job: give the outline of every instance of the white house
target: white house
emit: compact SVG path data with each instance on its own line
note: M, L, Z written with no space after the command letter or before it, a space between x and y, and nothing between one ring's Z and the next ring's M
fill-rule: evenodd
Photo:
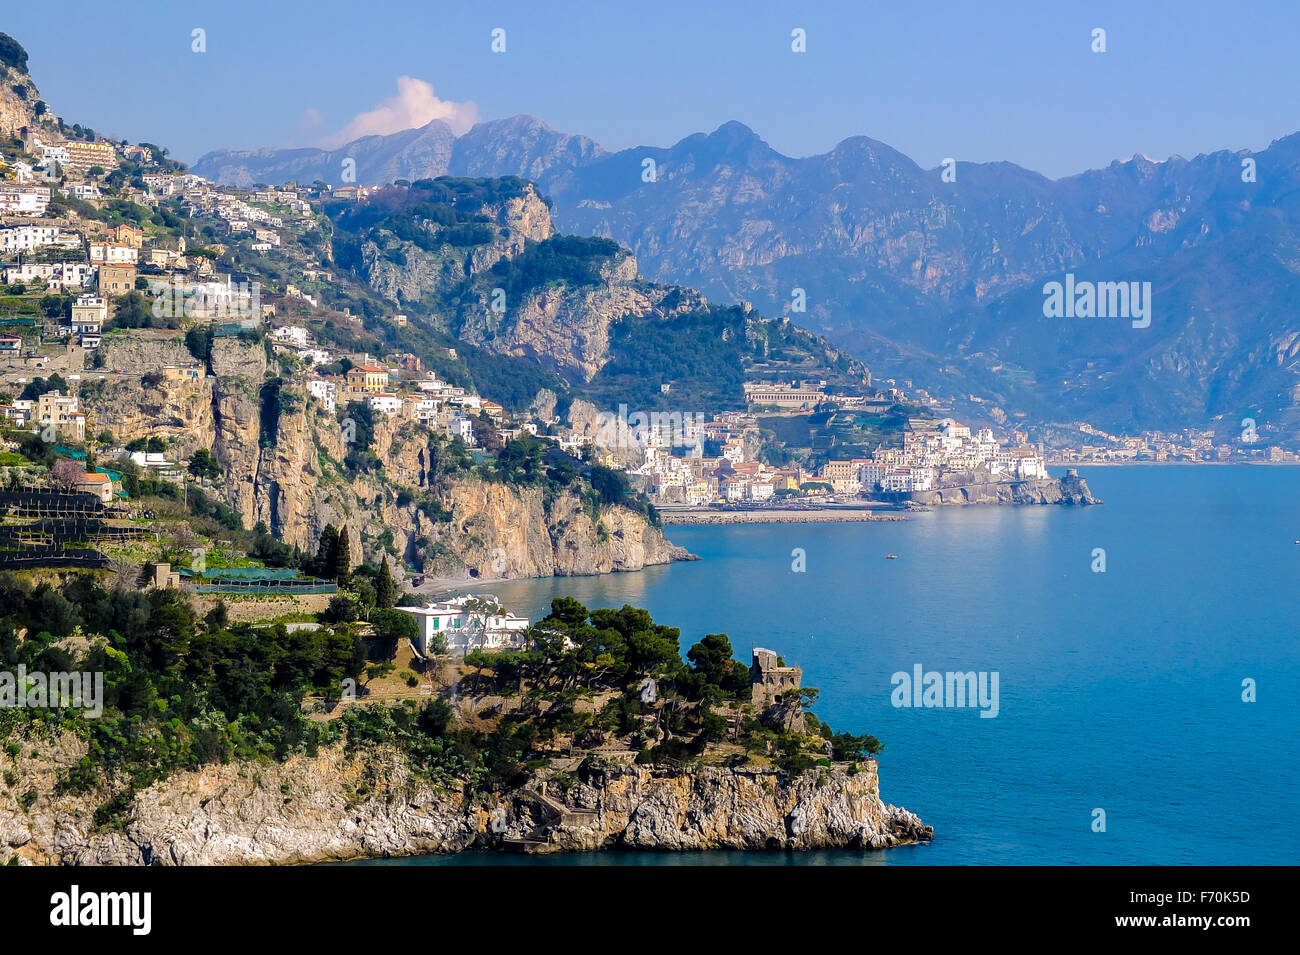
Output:
M108 307L104 298L93 295L81 295L75 301L72 307L72 330L74 334L98 333L108 318Z
M880 482L882 490L889 493L910 493L912 489L912 478L910 468L897 468L886 471L882 476Z
M44 216L50 200L50 188L46 186L19 184L0 183L0 213L36 216Z
M9 253L30 252L37 248L54 245L79 245L79 241L73 234L63 238L70 239L71 242L61 241L61 231L59 227L32 225L0 230L0 252Z
M47 162L55 162L66 165L69 161L69 154L66 145L61 143L55 144L47 144L38 139L33 139L33 149L40 149L42 161Z
M45 286L56 285L62 287L85 287L94 273L89 263L75 262L64 263L25 263L20 266L5 268L5 279L8 284L19 282L29 286L35 282Z
M298 348L306 348L308 339L306 328L286 325L275 328L272 334L275 341L292 345Z
M397 415L401 409L402 401L397 395L390 393L377 393L370 396L369 405L372 410L379 411L390 417Z
M730 478L724 479L720 482L720 488L723 498L728 501L739 501L744 499L748 493L748 480L744 478Z
M95 183L73 183L62 189L64 194L76 199L87 201L100 199L102 196L99 186Z
M395 609L412 614L420 625L420 634L413 643L414 652L422 658L426 656L431 643L436 635L442 635L450 651L462 653L472 649L496 650L520 648L526 644L524 634L530 623L527 618L518 617L509 611L496 615L479 615L467 609L466 604L475 599L482 599L490 603L497 602L491 597L477 598L466 595L428 604L423 607L399 607Z
M92 295L82 295L77 298L72 307L71 334L78 337L81 347L88 349L96 348L100 344L103 324L107 321L108 309L105 299Z
M160 452L135 451L130 453L129 459L139 467L145 468L164 469L172 467L172 463Z
M1047 478L1048 474L1043 458L1034 451L1018 451L1014 453L1013 459L1016 476L1022 480L1027 480Z
M881 481L882 475L889 469L886 465L875 462L869 462L859 465L858 478L861 487L868 490L874 489Z
M436 418L439 401L433 398L412 396L405 399L404 411L417 420L427 422Z
M138 264L138 252L133 246L111 243L91 243L89 247L90 261L96 264Z
M5 418L11 420L17 425L24 428L28 425L35 414L36 401L28 399L15 399L11 405L3 408ZM1 344L7 339L0 339Z
M456 414L448 423L448 430L451 437L458 437L468 445L474 445L476 441L474 434L472 420Z
M940 424L940 429L946 437L957 439L971 438L971 432L969 426L965 425L953 419L944 419Z
M312 396L322 403L326 410L331 415L335 413L336 408L338 388L335 382L322 379L310 379L308 382L309 392Z

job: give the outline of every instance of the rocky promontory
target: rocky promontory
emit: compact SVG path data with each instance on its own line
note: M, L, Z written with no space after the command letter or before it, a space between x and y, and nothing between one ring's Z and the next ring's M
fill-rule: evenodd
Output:
M912 492L911 501L925 505L1010 504L1043 504L1090 505L1103 503L1093 496L1085 480L1079 476L1076 469L1070 468L1062 478L1005 482L984 482L941 487L926 491Z
M415 775L398 753L385 750L348 755L341 744L279 763L228 763L176 774L137 793L123 819L112 827L95 826L96 796L60 795L54 785L61 764L78 758L78 741L66 738L60 745L25 746L17 760L33 791L21 802L11 790L0 797L0 853L24 864L142 865L298 864L486 849L539 852L622 849L665 850L881 849L930 840L935 833L914 814L881 801L876 760L870 758L853 770L841 763L790 776L774 770L709 766L673 769L611 763L590 755L567 774L531 779L517 790L466 797L458 787L439 787Z

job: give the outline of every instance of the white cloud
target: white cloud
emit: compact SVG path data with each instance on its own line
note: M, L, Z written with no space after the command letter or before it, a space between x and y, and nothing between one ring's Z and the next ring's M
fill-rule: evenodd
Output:
M339 132L321 141L320 146L331 148L361 137L371 135L385 135L407 129L421 127L436 119L444 120L456 135L461 135L479 120L478 108L475 103L443 100L435 96L432 84L406 75L397 78L398 93L371 110L358 114Z

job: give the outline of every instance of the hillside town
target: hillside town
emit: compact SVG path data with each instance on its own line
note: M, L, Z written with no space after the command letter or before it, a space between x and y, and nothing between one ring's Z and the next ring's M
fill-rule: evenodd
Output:
M1000 444L989 427L975 431L952 418L907 417L901 427L901 445L881 443L868 455L837 459L833 457L816 466L775 465L763 460L763 409L794 414L825 406L831 399L819 393L764 385L748 391L753 410L709 415L650 413L634 425L612 431L619 438L613 442L594 441L599 460L611 467L623 467L658 506L720 504L759 506L799 498L838 497L897 500L918 491L972 483L1041 480L1049 476L1040 450ZM834 408L865 409L881 414L897 406L899 396L880 393L872 396L835 396ZM625 450L635 448L631 465Z
M1047 460L1060 464L1124 462L1296 462L1297 455L1243 430L1241 439L1225 444L1207 429L1114 436L1078 421L1076 446L1054 436L1031 443L1027 426L1015 425L1000 439L989 426L972 427L944 415L945 403L907 382L884 381L863 394L830 393L817 381L746 382L746 411L602 412L581 427L536 409L512 415L499 401L443 379L407 350L380 355L317 339L315 329L360 322L348 309L330 310L320 296L336 276L306 255L291 269L231 269L222 262L265 262L315 247L323 203L365 201L368 187L319 182L247 189L220 186L173 163L159 146L106 142L72 127L64 140L25 128L0 159L0 256L5 292L0 313L0 406L7 423L74 444L99 436L78 398L79 383L125 372L102 365L105 343L202 327L213 337L263 336L284 370L297 375L326 415L357 402L383 418L418 422L467 446L502 445L524 433L555 441L563 452L625 472L635 487L660 506L757 505L828 496L892 500L942 487L981 482L1029 481L1048 478ZM907 408L891 435L878 435L870 448L832 444L791 459L771 448L792 443L771 437L770 428L820 415L895 417ZM164 365L151 373L164 378L203 378L204 362ZM182 475L184 464L161 449L143 464L161 475ZM105 491L100 471L88 470L97 494L122 493L120 485ZM407 315L395 311L387 318L395 328L407 327ZM132 451L109 447L100 449L125 460ZM152 210L156 218L145 221L131 211ZM267 271L280 275L279 281L260 281ZM175 229L182 216L194 225Z
M440 379L409 352L381 356L319 344L303 319L325 310L313 288L334 278L329 270L309 266L274 289L220 269L218 260L238 250L260 255L298 241L317 226L320 203L365 199L365 187L316 185L248 190L228 189L179 170L158 147L71 139L55 142L23 129L17 147L0 159L0 258L5 289L0 319L0 405L8 425L45 433L51 439L80 445L88 436L87 416L76 393L78 383L124 372L97 364L100 343L202 326L218 337L250 332L267 336L274 355L300 372L310 394L330 416L350 402L360 402L377 415L418 421L474 447L487 427L499 443L539 426L532 422L508 423L501 404ZM129 218L112 224L114 211L155 210L166 224L170 208L202 224L195 237ZM202 361L161 367L156 370L161 378L204 377ZM181 465L158 450L147 463L163 475L181 475ZM394 326L405 326L406 315L393 314ZM87 475L99 494L102 476ZM126 449L100 449L125 457Z

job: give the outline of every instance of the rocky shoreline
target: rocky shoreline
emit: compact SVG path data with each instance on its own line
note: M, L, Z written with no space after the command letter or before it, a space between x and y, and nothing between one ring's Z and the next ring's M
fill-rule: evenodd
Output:
M18 761L23 778L32 780L36 795L25 808L11 791L0 798L0 854L26 864L130 865L291 865L491 849L540 853L621 849L664 850L880 849L927 841L935 834L916 815L880 800L877 763L869 758L855 773L841 763L788 778L771 769L704 767L663 769L588 758L566 777L566 788L534 779L518 790L465 800L461 792L438 788L412 774L400 754L387 750L347 756L341 744L280 763L230 763L172 775L137 794L117 827L95 827L93 814L103 797L62 795L53 788L58 763L78 757L76 742L66 738L61 745L24 746Z
M910 510L935 506L958 506L974 504L1049 505L1090 505L1104 503L1093 496L1086 482L1072 467L1062 478L1003 482L986 481L941 487L926 491L916 491L900 502ZM890 513L884 514L870 507L783 508L759 508L728 510L693 508L660 511L662 525L698 525L867 522L906 520L902 515Z
M1093 496L1086 482L1072 467L1062 478L1010 482L965 484L912 493L912 501L918 504L934 506L981 504L1058 505L1093 505L1104 503Z

